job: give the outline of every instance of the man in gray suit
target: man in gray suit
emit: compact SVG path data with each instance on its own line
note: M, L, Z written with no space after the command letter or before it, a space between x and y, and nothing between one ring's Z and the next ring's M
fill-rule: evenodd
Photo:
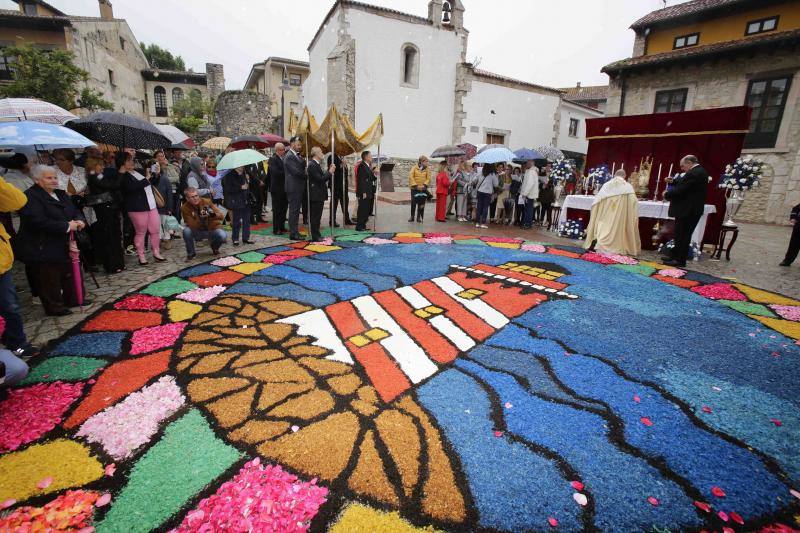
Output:
M303 145L299 136L293 136L290 140L290 147L283 159L285 176L285 189L289 204L288 217L288 222L290 234L289 238L293 240L304 240L298 230L300 213L307 179L306 168L306 164L300 154Z

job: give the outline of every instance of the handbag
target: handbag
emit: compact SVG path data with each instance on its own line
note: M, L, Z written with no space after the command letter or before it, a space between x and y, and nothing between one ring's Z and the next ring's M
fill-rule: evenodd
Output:
M86 231L74 231L75 242L78 248L82 252L88 252L92 250L92 245L90 237Z
M157 208L164 208L166 204L165 200L159 191L155 188L152 189Z
M92 207L105 204L115 203L116 200L114 196L111 192L103 192L103 193L91 195L85 198L85 206Z

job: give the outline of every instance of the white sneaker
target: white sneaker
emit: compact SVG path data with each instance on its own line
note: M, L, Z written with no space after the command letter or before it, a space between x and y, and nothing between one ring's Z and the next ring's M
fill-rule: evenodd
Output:
M488 225L484 224L480 226L481 228L488 229Z
M476 228L480 228L483 227L479 224L476 224L475 226Z

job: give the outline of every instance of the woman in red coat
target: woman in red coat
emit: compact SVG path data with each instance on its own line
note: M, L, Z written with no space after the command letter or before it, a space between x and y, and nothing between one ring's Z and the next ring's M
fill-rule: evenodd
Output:
M449 195L450 181L447 169L447 165L444 161L439 164L439 171L436 178L436 221L441 222L446 222L446 212L448 193Z

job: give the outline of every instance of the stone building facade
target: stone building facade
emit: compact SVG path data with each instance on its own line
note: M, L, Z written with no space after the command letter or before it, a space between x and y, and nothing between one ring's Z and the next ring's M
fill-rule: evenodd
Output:
M214 123L218 135L232 137L239 135L264 133L272 131L275 125L275 121L271 111L271 100L268 94L245 91L232 90L221 93L216 99L214 109Z
M307 79L309 72L308 62L278 57L269 57L265 61L254 64L246 81L243 89L269 95L271 102L271 113L276 119L276 129L272 132L288 138L289 120L290 112L299 116L302 110L302 83ZM283 128L281 131L281 118L283 123Z
M175 71L150 68L143 70L141 74L145 81L145 91L148 117L151 122L158 124L170 124L173 106L179 101L194 94L198 94L205 100L213 102L216 97L224 91L224 71L222 65L206 63L206 72L202 73L190 71Z
M800 2L729 0L696 0L651 13L632 26L636 34L632 58L610 64L603 69L610 77L606 116L646 114L663 111L683 111L749 105L753 108L750 133L746 138L743 153L763 160L766 164L761 186L748 192L737 218L744 221L786 224L791 207L800 203ZM759 25L774 18L776 22L769 30L747 34L754 20ZM696 35L695 44L667 50L688 35ZM766 88L766 95L758 93L761 88Z

